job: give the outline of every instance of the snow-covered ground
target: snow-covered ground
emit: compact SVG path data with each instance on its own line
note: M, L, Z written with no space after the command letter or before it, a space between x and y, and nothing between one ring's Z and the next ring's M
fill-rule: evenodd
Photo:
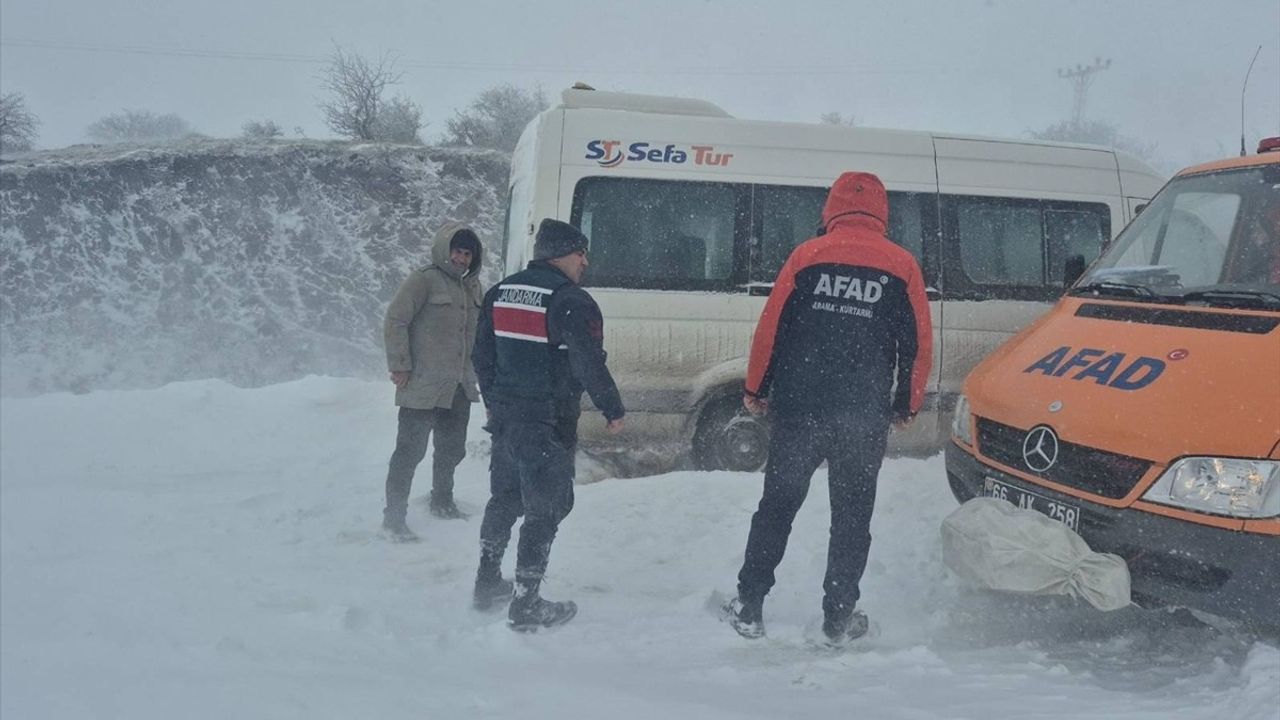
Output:
M429 462L422 465L409 520L425 542L398 546L379 538L384 473L396 426L390 384L315 378L247 391L214 381L170 385L157 390L5 399L0 407L0 714L8 718L746 718L1280 718L1280 651L1274 638L1176 613L1132 610L1106 615L1076 604L991 597L961 588L940 563L938 523L955 505L943 478L942 459L887 461L882 476L863 602L880 635L845 653L820 650L807 643L819 618L828 506L821 470L796 525L776 589L766 603L767 640L748 642L714 619L704 607L713 591L731 592L761 475L683 472L578 486L577 504L556 541L545 594L578 601L580 615L563 629L526 636L510 632L502 614L479 614L468 607L486 479L487 440L474 424L469 457L460 468L457 493L469 521L436 521L419 500L429 486Z

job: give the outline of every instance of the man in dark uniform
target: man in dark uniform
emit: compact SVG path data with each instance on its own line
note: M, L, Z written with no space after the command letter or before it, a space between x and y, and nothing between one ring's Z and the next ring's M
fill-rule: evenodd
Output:
M805 498L813 472L827 460L832 514L823 603L825 636L836 645L866 633L866 615L855 607L871 541L869 526L890 424L907 425L921 406L931 363L931 322L920 268L909 252L884 237L889 213L886 191L876 175L849 172L837 178L824 205L820 235L797 246L778 275L753 337L743 403L752 413L772 415L772 430L762 498L753 516L736 596L724 608L726 618L743 637L763 636L762 604L775 581L774 572L783 556L793 520Z
M584 388L604 416L609 434L621 431L625 412L616 386L606 366L601 312L589 294L578 285L586 268L588 240L575 226L546 218L535 235L534 260L522 271L502 280L484 296L473 359L493 438L490 473L491 493L481 526L481 554L474 594L474 606L483 610L510 596L509 625L522 632L562 624L577 614L574 602L549 602L540 596L540 587L558 525L572 508L578 421ZM518 539L515 588L500 576L501 562L516 519L525 515Z

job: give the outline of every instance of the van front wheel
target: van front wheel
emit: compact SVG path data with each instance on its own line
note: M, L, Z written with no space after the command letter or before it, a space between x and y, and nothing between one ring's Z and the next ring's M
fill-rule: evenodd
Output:
M731 395L711 401L704 409L699 419L693 439L693 457L697 467L704 470L757 471L763 467L768 456L769 427L764 418L751 415L742 406L740 397Z

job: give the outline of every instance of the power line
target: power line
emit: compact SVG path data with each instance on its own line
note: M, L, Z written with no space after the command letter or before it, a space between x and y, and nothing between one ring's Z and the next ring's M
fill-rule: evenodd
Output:
M107 53L228 59L260 60L282 62L322 63L326 61L325 57L277 53L249 52L136 46L16 39L0 39L0 47L25 47Z
M839 66L825 65L757 67L723 66L679 67L659 69L626 69L561 65L541 65L521 63L442 62L401 61L396 64L404 69L457 70L484 72L567 73L586 73L616 75L787 76L792 75L897 75L944 74L955 71L911 70L882 67L862 68L849 65ZM0 47L16 47L101 53L298 63L322 65L329 62L328 56L283 53L105 44L6 38L0 40Z

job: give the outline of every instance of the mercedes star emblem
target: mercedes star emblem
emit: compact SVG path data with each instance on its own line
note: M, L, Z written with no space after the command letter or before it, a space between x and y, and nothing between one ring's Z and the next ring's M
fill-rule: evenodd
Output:
M1024 462L1028 468L1037 473L1043 473L1052 467L1056 462L1059 450L1058 438L1052 429L1046 425L1040 425L1031 429L1025 437L1022 450Z

